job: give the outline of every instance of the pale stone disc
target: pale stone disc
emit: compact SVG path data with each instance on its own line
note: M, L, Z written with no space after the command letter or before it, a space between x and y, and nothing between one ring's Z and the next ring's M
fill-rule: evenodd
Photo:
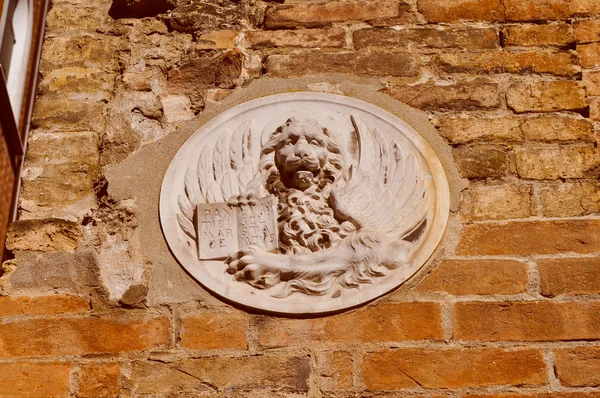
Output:
M207 289L228 300L253 308L277 313L304 314L326 313L354 307L374 299L396 288L413 275L431 256L441 239L447 224L450 204L448 183L445 173L436 153L414 129L394 115L376 106L350 97L321 93L296 92L269 96L247 102L227 110L197 130L182 146L170 164L163 181L160 199L160 218L163 231L170 248L182 266ZM413 154L420 167L420 179L427 180L429 200L426 226L421 236L414 244L413 261L362 284L357 288L338 288L335 294L314 295L297 292L285 297L274 297L281 286L259 289L235 278L226 272L227 266L223 260L199 260L197 242L186 233L178 216L183 219L181 201L190 195L186 190L186 170L197 171L201 153L207 147L214 148L223 134L231 134L244 125L252 131L251 142L257 170L261 149L271 133L289 118L316 120L319 125L335 133L341 148L345 151L346 162L356 166L357 161L350 148L350 144L356 131L351 116L373 131L378 129L388 142L397 142L406 153Z

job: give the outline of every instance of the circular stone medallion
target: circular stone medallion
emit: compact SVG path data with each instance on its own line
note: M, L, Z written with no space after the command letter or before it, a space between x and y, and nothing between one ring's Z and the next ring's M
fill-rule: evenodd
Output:
M446 226L449 210L449 191L447 179L437 155L417 132L396 116L373 105L349 97L320 93L289 93L259 98L229 109L197 130L178 151L164 177L160 201L161 224L170 248L184 268L201 284L219 296L246 306L277 313L310 314L330 312L356 306L382 295L403 283L425 263L437 246Z

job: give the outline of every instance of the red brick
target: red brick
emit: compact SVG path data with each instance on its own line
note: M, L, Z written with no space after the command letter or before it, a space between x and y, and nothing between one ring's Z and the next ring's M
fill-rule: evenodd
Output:
M511 25L504 28L502 32L503 42L503 46L566 46L575 41L572 27L568 24L554 24L550 25Z
M600 347L596 346L586 346L584 347L577 347L557 350L556 355L556 373L562 385L574 387L595 387L600 386Z
M105 363L103 364L88 364L82 365L79 376L79 392L77 396L82 398L119 397L119 385L120 367L118 363Z
M473 302L457 303L454 310L454 337L458 340L499 341L546 341L569 340L596 339L600 338L600 302L560 302L538 301L536 302Z
M588 69L592 69L596 68L600 66L600 43L591 43L585 44L577 45L577 51L579 55L580 64L582 68Z
M322 378L321 389L323 391L348 391L352 389L353 385L353 361L349 352L341 351L329 351L320 354L317 360L317 364L320 376Z
M144 361L134 362L131 376L131 381L138 395L165 396L197 396L201 391L214 392L213 388L226 388L230 391L251 391L260 394L261 389L270 388L304 392L308 391L308 382L310 371L310 358L306 357L278 356L252 356L234 358L220 357L189 359L178 362L164 363L153 361ZM206 386L212 386L209 391Z
M563 294L596 294L600 293L600 258L559 258L555 259L550 259L538 260L538 264L540 276L540 285L542 295L551 297Z
M416 77L419 73L419 67L414 57L410 54L394 52L339 52L333 53L311 52L285 55L272 55L267 58L267 70L271 76L282 77L299 76L318 73L344 73L379 76L410 77Z
M400 86L392 86L382 91L409 105L423 110L446 111L458 111L484 109L492 109L500 107L500 99L498 91L498 85L493 83L459 83L450 85L432 85Z
M349 313L324 318L308 319L284 319L263 317L258 319L258 343L264 347L309 346L316 343L359 342L388 342L410 340L439 339L443 337L439 304L434 303L389 303L368 307Z
M508 168L508 156L505 147L486 145L474 145L472 146L462 146L454 150L453 153L460 175L465 178L476 178L499 177L506 175Z
M489 21L491 22L504 20L505 8L500 0L446 0L442 2L438 0L418 0L418 5L419 11L423 13L429 22L453 22L462 20Z
M503 294L516 294L525 292L528 279L526 263L512 260L444 260L415 288L419 292L443 292L453 295L480 295Z
M182 319L181 345L186 348L195 349L247 349L246 334L248 327L248 318L240 313L236 313L210 312L196 315L187 316Z
M5 323L0 326L0 357L38 356L77 355L92 353L111 353L148 350L169 344L169 320L165 318L159 318L144 320L125 318L86 318L82 319L65 318L61 319L34 319Z
M498 348L467 348L463 349L408 349L386 350L363 355L362 372L364 382L368 390L389 390L418 387L431 388L453 388L476 387L499 385L540 385L546 382L546 368L541 351L534 349L521 349L509 350Z
M490 52L464 53L442 54L438 56L438 62L441 69L446 72L451 73L466 73L479 74L502 73L516 73L520 74L537 73L547 73L562 76L571 76L580 72L575 54L568 52L542 51L523 52L491 51Z
M560 0L536 0L532 1L514 0L504 0L503 4L506 8L505 16L507 21L534 21L557 20L564 20L569 18L571 14L568 1Z
M299 26L312 27L316 27L329 26L332 22L365 21L399 17L406 13L406 8L402 3L394 1L383 1L379 2L365 1L331 1L333 2L313 3L303 3L279 5L270 7L266 12L265 21L265 25L268 29L281 28L295 28Z
M355 49L361 49L369 47L398 48L420 47L437 48L488 49L498 47L498 33L495 29L489 28L480 29L470 28L434 28L404 29L400 30L384 28L371 28L356 30L353 35L354 45Z
M38 296L34 297L20 296L4 296L0 297L0 316L26 315L49 314L55 314L75 312L84 312L89 311L89 299L75 296L63 295L56 295L52 296Z
M589 19L587 20L582 20L574 22L574 33L577 43L590 43L600 41L600 20L596 19Z
M70 365L67 363L29 363L17 362L15 363L0 363L0 395L4 397L12 397L16 398L23 397L64 397L69 396L69 391Z
M592 178L598 175L598 169L600 166L600 157L596 148L592 147L568 146L529 146L525 147L520 147L515 150L515 157L517 173L521 178L534 179L547 179L551 180L561 178Z
M515 83L508 87L507 94L507 100L508 106L516 112L520 113L525 112L553 112L563 110L584 110L587 106L583 85L579 82L571 81L546 81L548 82L526 83Z
M460 241L456 250L456 255L514 255L553 254L575 252L573 253L588 254L600 251L600 236L597 232L600 227L600 220L562 220L560 221L537 221L511 222L503 224L474 224L465 226Z
M306 29L292 30L270 31L251 31L245 32L245 42L248 47L256 49L278 47L306 47L310 48L337 47L346 47L346 33L344 29L338 28L330 29Z

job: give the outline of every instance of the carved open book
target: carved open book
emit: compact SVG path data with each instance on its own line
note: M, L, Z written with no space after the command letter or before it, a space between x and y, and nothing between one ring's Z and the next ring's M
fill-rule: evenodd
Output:
M278 234L276 210L276 203L272 194L255 201L256 205L241 205L233 206L226 203L203 203L197 205L195 221L198 240L198 256L200 260L224 259L252 245L267 251L277 251L278 245Z

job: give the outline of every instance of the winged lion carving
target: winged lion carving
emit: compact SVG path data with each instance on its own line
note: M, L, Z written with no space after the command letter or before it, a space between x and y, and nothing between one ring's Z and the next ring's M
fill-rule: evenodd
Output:
M178 197L179 211L177 218L181 229L194 240L199 239L194 224L194 211L199 204L227 202L230 207L254 205L260 198L271 195L276 199L278 239L276 252L253 246L230 254L224 262L224 270L236 280L259 289L272 289L274 297L285 297L296 292L309 295L340 295L341 289L358 288L363 284L368 284L411 262L421 234L427 225L427 217L431 204L432 187L413 150L402 146L395 139L388 139L377 129L370 129L359 119L351 117L354 133L352 141L356 148L353 160L349 150L344 150L334 132L322 127L315 120L290 118L275 130L264 135L261 151L255 151L250 123L244 123L235 130L222 133L214 145L207 145L200 154L197 166L188 169L185 178L185 192Z

